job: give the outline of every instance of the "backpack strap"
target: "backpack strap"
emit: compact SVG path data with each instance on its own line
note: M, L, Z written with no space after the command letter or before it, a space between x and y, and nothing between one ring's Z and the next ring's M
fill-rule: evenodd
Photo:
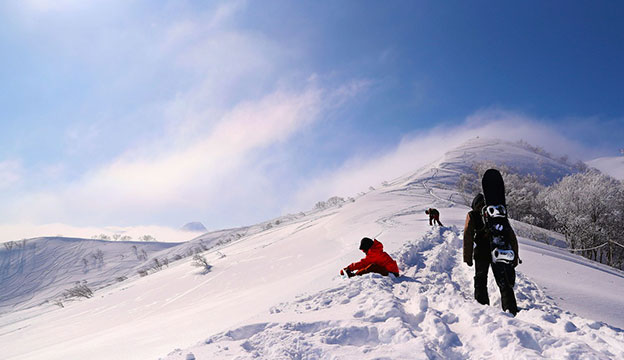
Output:
M487 234L487 230L480 213L477 211L473 210L469 212L470 220L474 226L474 234L473 239L475 243L476 241L480 239L485 237Z

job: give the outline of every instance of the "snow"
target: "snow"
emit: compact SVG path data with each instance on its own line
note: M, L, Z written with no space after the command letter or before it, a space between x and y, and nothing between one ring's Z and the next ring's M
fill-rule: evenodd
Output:
M120 278L136 274L136 270L145 263L149 255L177 245L176 243L136 242L119 242L74 238L49 237L17 241L10 251L5 247L0 248L0 275L2 279L3 290L0 294L0 314L9 310L15 310L34 306L59 297L62 292L72 287L75 281L87 281L88 285L95 289L115 282Z
M524 263L522 267L523 273L539 284L563 308L571 312L577 313L589 318L611 324L624 330L624 319L622 315L622 294L624 294L624 273L608 266L591 261L563 250L527 239L522 239L520 249Z
M322 209L282 217L252 226L209 233L182 244L156 251L150 256L159 258L187 253L198 247L209 249L202 253L213 267L207 274L192 265L191 257L170 263L169 267L141 278L136 274L97 291L93 298L70 302L63 309L50 303L0 313L0 357L14 359L249 359L453 359L476 358L584 358L607 359L624 358L624 316L623 309L624 274L523 236L530 233L520 223L520 254L524 263L517 268L516 294L521 311L515 318L500 310L500 296L491 274L487 281L492 306L482 306L472 299L474 269L462 263L461 246L463 224L468 210L451 187L454 178L468 163L495 156L498 147L473 142L432 164L351 201L334 202ZM357 245L363 236L376 237L399 263L401 277L372 274L348 279L340 277L338 270L363 256ZM516 156L527 171L539 172L541 168L525 160L538 155L508 143L499 143L507 161L513 163ZM544 157L544 179L566 169L565 165ZM430 227L424 209L437 208L446 227ZM61 265L39 276L52 279L49 286L63 289L57 274L66 267ZM42 252L35 260L57 259L63 252L60 247L57 252ZM20 282L7 282L2 275L2 289L14 290ZM101 281L112 275L101 272ZM32 295L41 300L42 292Z
M624 156L618 156L614 157L603 157L588 161L585 163L589 166L595 168L608 175L619 180L624 180Z

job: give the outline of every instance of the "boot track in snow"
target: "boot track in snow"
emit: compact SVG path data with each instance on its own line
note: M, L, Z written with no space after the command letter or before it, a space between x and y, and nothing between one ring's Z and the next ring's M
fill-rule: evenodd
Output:
M443 359L494 358L578 358L604 359L624 358L624 332L602 323L588 320L562 310L519 270L516 287L518 306L522 309L516 318L500 310L500 295L491 274L488 279L488 289L492 303L491 307L480 305L473 298L473 270L461 262L462 233L456 228L435 227L420 239L409 241L394 256L403 272L399 278L370 274L345 280L336 277L336 286L310 295L301 295L293 301L277 305L259 322L220 333L185 351L177 350L168 355L165 359L185 359L189 355L209 358L322 359Z

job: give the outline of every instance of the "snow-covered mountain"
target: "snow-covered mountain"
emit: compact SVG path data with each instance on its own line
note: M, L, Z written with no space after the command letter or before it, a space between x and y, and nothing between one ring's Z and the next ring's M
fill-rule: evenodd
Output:
M489 163L504 166L522 175L535 175L541 183L548 185L567 175L577 172L579 170L573 165L560 159L554 159L542 150L523 142L513 143L497 139L479 138L473 138L456 148L449 151L442 157L436 161L414 172L399 178L391 183L396 184L406 183L412 180L417 183L423 181L427 181L432 178L438 186L444 185L454 187L459 180L460 175L473 171L473 165L480 163Z
M135 264L134 271L159 259L172 260L159 271L150 270L148 277L130 273L127 279L96 291L93 298L67 302L63 308L50 303L0 314L0 358L21 359L148 359L152 358L181 359L261 358L266 359L347 359L582 358L609 359L624 358L623 273L526 237L539 233L555 242L559 235L514 222L520 237L520 255L525 262L517 268L516 294L521 312L514 318L500 310L500 297L493 279L489 279L491 306L478 305L472 298L472 269L461 262L461 238L467 210L454 188L459 176L476 162L496 161L537 176L547 183L576 170L567 163L543 155L528 146L475 138L425 168L417 169L351 201L331 200L311 211L281 217L248 227L211 232L169 248L154 249L143 264ZM337 273L342 267L363 257L357 246L363 236L376 237L398 262L402 275L398 278L370 275L343 280ZM31 253L32 261L53 261L69 257L75 260L58 262L70 264L84 256L69 255L76 251L77 243L69 242L55 250ZM37 275L51 280L47 291L32 292L38 299L64 287L75 278L60 283L63 265ZM423 211L431 206L440 210L443 227L430 227ZM193 266L192 254L201 253L213 267L209 273ZM8 281L2 271L2 291L14 292L20 281ZM102 279L117 276L100 272Z
M592 160L586 162L588 166L595 168L608 175L616 179L620 180L624 180L624 156L619 156L615 157L605 157L599 158Z
M207 230L204 225L200 222L192 222L185 224L181 229L185 231L194 232L207 232Z

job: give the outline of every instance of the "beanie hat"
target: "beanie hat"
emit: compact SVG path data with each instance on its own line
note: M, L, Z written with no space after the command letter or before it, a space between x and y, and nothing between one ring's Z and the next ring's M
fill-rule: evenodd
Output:
M480 193L476 195L472 202L471 207L474 210L481 210L485 204L484 195Z
M373 246L373 240L369 239L371 238L363 237L365 238L362 238L359 249L366 252L367 251Z

